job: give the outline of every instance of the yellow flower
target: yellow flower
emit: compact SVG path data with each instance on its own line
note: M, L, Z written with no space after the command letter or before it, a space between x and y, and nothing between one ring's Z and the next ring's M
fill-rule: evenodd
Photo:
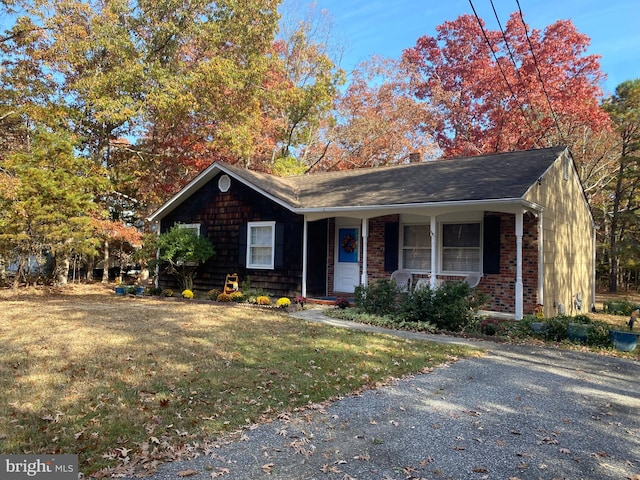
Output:
M192 299L194 298L194 294L191 290L187 289L182 292L182 297L188 299Z
M270 305L271 303L269 297L265 296L261 296L257 297L256 301L258 305Z
M283 297L282 297L277 300L276 305L281 308L284 308L290 306L291 302L289 298Z

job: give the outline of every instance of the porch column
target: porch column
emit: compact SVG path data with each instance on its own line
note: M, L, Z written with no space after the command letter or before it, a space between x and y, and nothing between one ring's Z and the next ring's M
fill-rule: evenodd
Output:
M307 281L308 261L307 257L308 245L308 220L305 214L303 225L303 235L302 270L301 293L302 297L307 297Z
M543 235L544 231L543 224L543 213L541 210L538 215L538 303L544 305L544 248Z
M367 284L367 256L368 234L368 230L369 222L368 218L363 218L362 221L361 231L362 239L362 267L361 284L366 287Z
M515 295L515 314L516 320L521 320L523 317L523 290L522 267L523 257L522 248L523 226L523 212L521 211L515 214L516 244L516 272Z
M432 290L436 288L437 258L437 220L436 216L430 216L430 225L431 247L431 267L430 286Z

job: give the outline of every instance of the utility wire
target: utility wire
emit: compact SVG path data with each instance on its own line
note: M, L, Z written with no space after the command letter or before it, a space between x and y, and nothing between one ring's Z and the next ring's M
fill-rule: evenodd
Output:
M522 105L508 80L508 79L497 56L482 24L482 21L478 15L472 0L469 0L469 2L485 40L485 42L488 46L505 82L511 94L512 99L516 102L524 119L532 133L534 133L534 129L526 113L524 106ZM507 49L511 52L503 32L503 37L507 45ZM538 146L537 140L535 140L536 146ZM519 73L517 67L515 71Z
M527 27L519 0L515 0L518 6L519 15L525 31L525 34L534 63L538 78L540 82L550 110L552 115L552 118L562 141L566 146L567 141L558 122L558 118L553 107L542 76L533 47L531 40L529 36Z
M506 37L505 31L502 25L496 10L493 0L489 0L493 11L503 39L510 59L514 67L514 71L518 77L519 81L522 86L527 97L528 104L531 105L531 100L528 94L528 90L519 69L512 50Z

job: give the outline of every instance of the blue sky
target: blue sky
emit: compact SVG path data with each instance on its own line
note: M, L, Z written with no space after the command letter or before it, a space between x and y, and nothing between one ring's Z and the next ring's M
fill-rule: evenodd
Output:
M398 59L403 49L414 46L419 37L425 35L436 36L435 27L448 20L454 20L460 15L473 13L469 0L316 0L317 8L328 10L333 18L335 34L345 42L346 51L341 66L348 72L359 62L375 54ZM571 19L578 31L591 38L591 45L588 53L601 55L601 68L609 77L603 86L606 95L613 93L617 85L626 80L640 78L640 0L519 0L526 21L530 27L542 30L559 19ZM488 29L498 30L498 25L489 0L472 0L478 15L484 19ZM518 10L517 0L492 0L503 27L511 13Z

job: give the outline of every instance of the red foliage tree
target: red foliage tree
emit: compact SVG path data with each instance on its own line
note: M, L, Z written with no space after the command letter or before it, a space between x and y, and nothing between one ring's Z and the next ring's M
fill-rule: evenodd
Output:
M491 31L484 28L484 22L471 15L465 15L437 27L437 37L425 36L419 38L415 46L403 51L403 62L419 73L413 85L415 95L420 99L430 102L437 112L438 118L435 135L446 156L477 154L571 143L571 137L579 130L597 131L608 124L607 115L600 109L598 99L603 95L599 84L604 78L597 55L585 55L590 39L577 31L570 20L558 21L541 31L529 29L517 11L511 15L504 30Z

